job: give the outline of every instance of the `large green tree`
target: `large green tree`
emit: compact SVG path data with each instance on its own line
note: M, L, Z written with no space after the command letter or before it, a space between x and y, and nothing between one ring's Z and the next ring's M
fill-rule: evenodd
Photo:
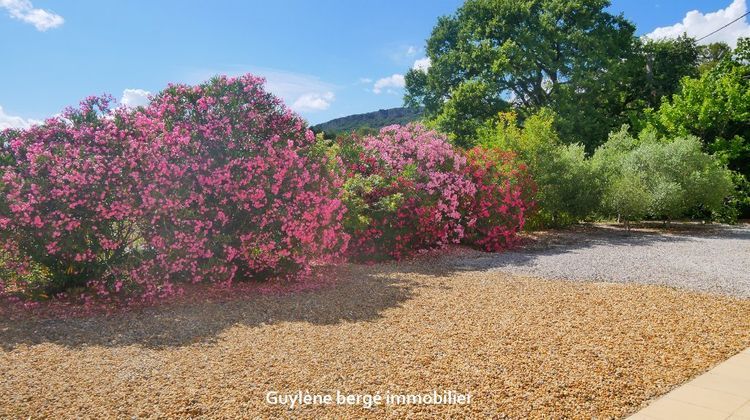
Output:
M556 120L558 129L566 140L585 144L589 153L606 140L609 133L626 124L642 129L646 120L644 117L646 110L659 106L663 97L669 97L679 90L680 82L685 76L698 76L702 50L693 38L682 36L675 39L634 39L633 49L626 59L613 60L601 74L582 80L575 88L567 87L562 89L553 106L560 117Z
M697 76L699 59L702 49L696 45L695 39L686 36L682 36L676 39L647 40L641 45L639 53L632 64L633 80L632 86L636 97L644 101L645 105L649 107L659 107L662 98L673 94L678 90L680 81L685 76Z
M597 137L605 137L609 127L599 128L611 109L621 110L621 98L616 98L605 104L601 102L602 87L616 82L617 67L635 54L634 26L623 17L610 14L605 10L611 3L607 0L468 0L454 15L440 18L427 42L426 52L431 61L429 71L411 70L406 76L406 104L425 106L427 117L435 120L439 127L456 135L456 143L468 145L478 125L467 124L467 118L486 120L512 105L523 119L543 107L551 107L568 125L561 126L564 136L569 134L586 143L595 142ZM582 119L581 110L591 118Z
M714 68L719 63L726 57L732 54L732 50L730 46L723 42L717 42L706 45L699 46L699 73L703 73Z

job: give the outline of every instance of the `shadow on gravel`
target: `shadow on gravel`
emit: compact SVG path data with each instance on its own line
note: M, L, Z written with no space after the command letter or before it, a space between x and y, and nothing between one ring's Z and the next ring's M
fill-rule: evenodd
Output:
M415 260L402 263L398 267L400 271L425 275L449 276L459 272L488 270L506 267L526 267L533 266L538 258L575 252L594 247L646 247L653 244L675 243L709 239L730 239L750 242L750 225L746 224L733 226L716 224L674 223L668 227L659 222L638 224L631 232L614 225L579 225L571 228L537 233L527 239L523 245L502 253L490 253L464 248L459 252L438 253L419 257Z
M399 307L414 296L418 288L425 287L451 289L450 276L461 272L486 270L501 267L530 265L540 256L568 253L595 246L641 246L662 242L690 241L699 238L729 238L750 240L749 226L677 229L664 231L638 230L627 232L621 229L589 225L567 230L546 232L532 239L524 246L505 253L493 254L456 246L447 251L431 252L407 261L385 263L369 266L351 264L335 271L337 279L333 284L317 290L281 295L260 295L220 302L167 305L142 309L132 313L80 318L37 320L33 319L15 320L0 319L0 348L7 351L22 345L52 343L74 348L89 346L115 347L137 345L149 348L180 347L198 343L212 343L226 329L235 325L255 327L284 322L305 322L318 325L329 325L345 322L365 322L381 318L383 311ZM428 280L405 279L409 274L422 276Z
M523 245L501 253L489 253L463 247L460 251L421 256L412 261L403 262L399 266L399 271L424 275L448 276L460 272L486 270L511 266L521 267L533 265L535 260L540 257L570 253L597 246L646 246L657 243L692 241L691 236L683 233L663 232L618 229L593 226L577 227L579 228L545 232L527 239ZM710 235L737 235L738 233L719 231ZM740 235L750 235L750 231L743 231ZM702 237L706 237L707 232L703 232Z
M149 348L179 347L199 343L215 342L218 335L231 326L238 325L254 327L285 322L305 322L321 325L329 325L344 322L359 322L379 319L384 310L398 307L412 296L417 283L387 275L387 270L378 270L371 267L354 266L342 273L342 278L333 285L316 290L280 295L263 295L220 302L166 305L142 309L131 313L106 316L95 316L80 318L39 320L35 319L14 320L0 319L0 348L9 351L21 345L52 343L74 348L86 346L98 346L115 347L137 345Z
M630 231L609 231L604 229L586 233L572 232L556 233L553 238L547 238L507 252L498 254L483 254L472 260L466 260L458 262L457 268L461 270L480 270L498 268L511 265L520 267L533 265L535 260L540 257L570 253L597 246L615 247L620 246L646 246L656 243L664 243L690 241L690 237L671 234L667 235L656 232Z

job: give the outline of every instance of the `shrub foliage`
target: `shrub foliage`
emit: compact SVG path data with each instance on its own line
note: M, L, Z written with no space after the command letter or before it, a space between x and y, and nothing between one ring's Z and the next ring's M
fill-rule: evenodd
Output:
M605 190L601 210L604 215L616 217L625 221L639 220L645 217L666 220L695 216L709 218L715 213L721 212L726 200L735 191L731 172L720 161L718 157L703 152L700 140L692 136L669 138L660 138L652 132L644 132L637 138L628 134L626 126L620 131L612 134L607 142L597 150L593 157L593 164L603 174Z
M179 292L180 284L204 282L230 284L236 280L301 277L309 272L313 263L331 261L345 255L355 258L403 257L413 252L463 240L493 252L512 245L530 206L529 181L523 167L515 164L512 155L480 149L467 153L452 146L443 136L420 125L388 126L374 136L339 138L335 143L315 137L302 120L263 88L263 80L249 75L236 78L219 77L198 86L172 85L152 98L148 105L134 109L110 107L111 98L88 98L79 106L28 130L9 130L2 133L0 219L0 294L36 298L56 296L144 299L160 299Z
M394 126L384 127L377 135L359 139L355 136L339 138L336 147L345 165L347 173L344 198L349 210L345 224L352 237L350 255L362 258L403 257L415 251L464 241L489 250L499 250L513 244L516 234L523 226L525 213L529 205L529 194L524 193L529 184L522 169L513 167L512 155L493 154L478 148L467 154L451 146L445 136L417 124L411 124L404 127Z
M155 97L148 106L133 111L124 109L110 110L107 99L88 98L79 108L28 130L8 132L4 157L0 227L4 267L19 274L3 280L5 292L50 294L86 287L104 295L125 290L147 299L167 296L176 292L175 282L230 282L234 280L304 273L313 261L333 258L342 252L348 239L340 224L345 210L339 196L340 178L327 168L326 156L314 153L315 139L302 120L262 88L262 80L248 75L240 78L217 78L199 86L172 85Z

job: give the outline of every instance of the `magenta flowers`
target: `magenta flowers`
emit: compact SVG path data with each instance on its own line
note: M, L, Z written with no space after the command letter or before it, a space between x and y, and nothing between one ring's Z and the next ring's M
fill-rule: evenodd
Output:
M47 295L88 287L90 281L115 284L120 274L119 270L134 264L138 237L137 223L143 212L138 200L138 179L142 174L137 153L139 140L123 129L123 122L129 117L121 111L111 111L108 98L91 98L83 101L78 109L67 109L62 116L48 120L42 125L22 131L3 132L4 139L0 211L0 234L2 250L3 282L5 290L35 295Z
M1 280L6 292L48 294L84 288L95 290L101 296L125 290L146 299L166 296L176 292L175 282L230 282L234 280L305 273L313 261L336 258L347 245L348 236L340 230L344 209L337 192L341 182L327 167L325 155L313 153L314 137L300 118L262 88L262 80L248 75L240 78L218 78L199 86L172 85L156 96L147 107L133 111L109 109L107 98L89 98L80 108L27 131L6 132L0 222L4 271L15 274Z
M378 135L357 139L342 139L340 145L349 174L345 198L351 212L347 215L347 227L353 238L349 254L355 257L374 258L385 256L399 258L420 249L435 247L458 242L464 237L460 202L471 196L476 190L476 186L462 174L467 161L462 154L451 146L443 136L418 124L403 126L391 126L383 128Z
M480 149L465 153L453 147L443 135L417 124L385 127L376 136L341 138L333 144L317 139L301 119L263 89L263 80L249 75L237 78L218 77L198 86L170 85L141 109L111 108L109 97L91 98L36 127L0 133L0 295L36 299L67 295L76 298L155 300L181 292L180 284L206 282L226 285L238 280L289 279L307 275L313 265L347 256L357 259L400 258L418 250L465 242L494 252L512 245L530 207L531 182L510 154Z
M453 147L444 135L417 124L385 127L377 135L363 138L341 138L338 145L349 172L345 186L345 201L349 209L345 224L352 237L349 253L352 257L369 259L387 257L401 258L421 249L441 247L450 243L468 243L489 251L498 251L513 245L517 234L523 226L526 212L530 210L531 183L522 167L516 167L512 155L484 149L475 149L467 154Z
M533 197L536 191L536 187L528 173L525 165L517 162L513 153L492 148L475 147L467 152L468 164L465 173L477 187L476 194L468 201L464 212L466 219L465 242L489 252L497 252L513 246L518 240L518 233L523 229L526 218L535 208Z
M345 248L348 238L342 231L341 220L345 210L339 198L338 189L341 183L334 173L326 170L326 156L313 153L314 137L300 118L284 107L279 100L263 90L261 79L249 75L237 79L217 78L201 86L172 85L156 96L148 107L134 115L134 128L144 139L144 171L149 174L148 181L141 184L144 215L139 229L145 246L154 255L130 273L151 294L170 289L170 280L228 282L238 279L293 275L308 271L311 261L334 258ZM152 289L160 284L167 289Z

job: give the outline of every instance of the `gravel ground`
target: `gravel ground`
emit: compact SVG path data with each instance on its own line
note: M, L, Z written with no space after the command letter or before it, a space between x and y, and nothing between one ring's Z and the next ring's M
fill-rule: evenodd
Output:
M678 225L667 234L651 229L641 229L629 232L601 225L554 233L539 238L535 246L518 251L499 254L474 254L470 257L462 256L452 262L459 267L470 270L496 270L514 274L556 279L629 283L657 284L693 290L750 298L750 224L734 226L710 225Z
M476 252L458 248L446 254L427 255L411 261L370 266L348 265L334 271L335 286L308 291L198 304L167 305L127 314L58 320L0 319L0 418L221 417L291 417L300 418L385 417L602 418L621 417L750 345L750 300L654 286L551 280L514 276L499 270L471 269L487 259ZM266 392L294 393L299 390L317 394L413 394L449 390L473 395L469 405L379 405L370 409L355 406L304 406L292 410L265 402Z

